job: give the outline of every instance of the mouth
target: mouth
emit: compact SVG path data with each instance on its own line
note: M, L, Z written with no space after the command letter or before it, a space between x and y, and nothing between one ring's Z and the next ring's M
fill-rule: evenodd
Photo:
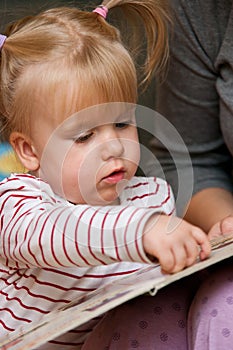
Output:
M123 169L120 169L116 170L111 173L105 177L104 176L103 181L109 184L116 184L121 181L125 178L125 170Z

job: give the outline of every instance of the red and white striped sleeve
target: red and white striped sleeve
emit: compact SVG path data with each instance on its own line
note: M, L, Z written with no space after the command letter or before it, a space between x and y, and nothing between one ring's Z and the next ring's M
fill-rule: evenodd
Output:
M26 175L14 175L0 183L1 208L0 213L1 224L0 245L0 252L2 263L10 268L17 268L37 266L42 267L92 266L112 263L119 261L131 261L149 263L142 245L142 237L144 226L150 216L157 212L158 208L150 208L134 205L135 199L126 205L99 207L94 207L87 205L73 205L55 196L49 185L37 178ZM162 206L158 210L163 211Z

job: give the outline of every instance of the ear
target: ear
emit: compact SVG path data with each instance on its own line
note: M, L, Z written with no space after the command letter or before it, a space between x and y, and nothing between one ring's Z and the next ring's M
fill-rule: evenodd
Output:
M10 136L10 143L17 155L23 166L30 171L35 171L39 169L40 163L39 159L33 146L32 143L31 139L25 135L19 132L12 132Z

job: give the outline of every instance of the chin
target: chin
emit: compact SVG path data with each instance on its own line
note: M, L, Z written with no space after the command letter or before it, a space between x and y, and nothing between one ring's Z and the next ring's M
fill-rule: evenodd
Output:
M102 206L115 205L119 204L118 194L115 192L116 193L102 195L100 194L95 198L91 198L85 203L87 204L95 206Z
M119 205L119 198L118 193L114 190L110 191L103 191L101 194L101 190L98 194L96 192L94 197L93 194L88 195L87 193L85 197L86 198L80 197L73 198L75 197L73 196L66 196L66 199L71 203L75 205L81 204L85 204L93 206L102 206L115 205Z
M100 199L102 203L101 205L105 206L110 205L115 205L119 204L119 199L118 194L113 195L115 196L111 195L113 196L104 196Z
M113 199L108 199L110 200L102 199L102 200L100 199L91 201L85 204L87 204L93 206L101 206L118 205L119 203L119 199L117 198Z

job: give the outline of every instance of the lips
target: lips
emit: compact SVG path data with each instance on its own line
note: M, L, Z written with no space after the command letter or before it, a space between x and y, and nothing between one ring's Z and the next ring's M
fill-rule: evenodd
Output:
M111 173L105 177L103 179L104 182L111 184L116 184L124 179L125 175L125 173L124 169L118 169L120 170L116 170Z

